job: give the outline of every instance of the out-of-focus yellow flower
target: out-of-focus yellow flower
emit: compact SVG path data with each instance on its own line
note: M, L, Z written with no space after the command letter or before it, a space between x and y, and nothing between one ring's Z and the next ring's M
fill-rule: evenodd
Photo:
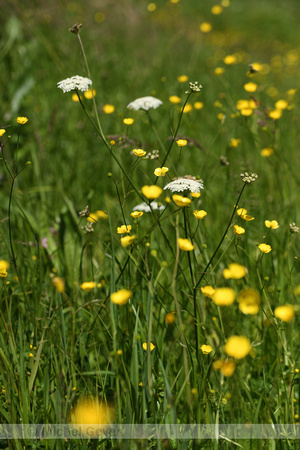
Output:
M281 110L286 109L288 105L288 102L285 100L282 99L278 100L275 104L275 108Z
M84 97L88 99L91 99L96 96L96 91L94 88L93 91L90 87L88 90L84 92Z
M204 107L204 103L199 101L198 101L194 103L194 107L196 110L200 110Z
M190 204L191 203L191 199L182 196L178 194L174 194L173 196L172 194L172 198L175 204L180 207L184 207Z
M176 317L174 313L172 312L168 313L165 316L165 322L168 324L173 324L175 321Z
M201 195L201 193L199 192L191 192L191 196L194 198L199 198Z
M240 279L244 277L247 273L247 269L243 266L239 264L235 263L231 263L230 265L229 263L229 268L225 268L223 271L223 275L225 279Z
M223 60L223 61L226 65L230 65L236 63L237 61L237 59L235 55L226 55Z
M247 315L254 315L258 313L259 312L260 304L260 296L259 292L254 289L250 288L244 288L238 295L237 299L239 303L239 308L241 312Z
M218 5L214 5L211 9L211 13L214 15L219 15L221 14L223 10L222 6Z
M123 305L127 304L132 295L132 291L127 289L122 289L120 290L115 292L110 295L110 300L111 298L112 303L119 305Z
M173 95L169 97L169 101L174 104L177 104L181 102L181 98L175 95Z
M0 137L2 137L6 132L6 130L4 129L0 129Z
M273 153L274 155L274 149L272 148L266 148L262 149L260 153L261 153L261 156L266 157L268 157L272 155Z
M249 82L245 84L244 87L245 90L250 93L254 93L257 89L257 84L252 82Z
M7 275L8 274L7 271L9 267L9 262L5 260L0 260L0 277L5 278Z
M192 111L193 107L190 103L187 103L183 108L183 110L182 108L183 113L188 113Z
M201 32L204 33L209 33L212 29L212 24L208 22L202 22L199 27Z
M133 243L136 237L135 235L131 236L127 235L128 236L121 237L120 241L122 246L125 248L127 247Z
M59 293L63 293L65 290L65 283L63 279L59 277L53 277L52 279L52 283L53 285Z
M112 114L115 110L115 106L110 104L107 104L103 106L103 110L105 114Z
M223 287L221 288L217 288L214 293L212 297L213 302L217 305L220 306L227 306L232 304L235 300L235 294L234 290L228 287Z
M96 286L96 282L83 282L80 286L81 289L87 292L89 292L95 288Z
M183 83L187 81L188 80L188 76L186 75L182 75L177 77L178 82Z
M132 118L124 118L123 121L124 124L130 126L128 125L132 125L134 121L134 119Z
M151 186L146 185L142 187L142 193L146 198L151 199L155 199L159 197L163 191L159 186L155 185L151 185Z
M222 75L225 71L225 68L221 67L216 67L214 70L214 74L218 76Z
M275 220L271 220L273 221L266 220L265 222L265 226L268 228L275 229L279 228L279 225L277 221Z
M233 357L237 359L241 359L243 358L250 352L251 346L250 340L247 337L243 336L238 336L234 335L230 337L229 337L224 347L224 351L225 351L227 355Z
M178 244L180 249L184 251L192 251L194 248L194 246L189 239L178 238Z
M279 119L282 115L282 109L275 109L269 112L269 117L273 119L274 120L275 120Z
M236 148L240 145L241 141L241 139L231 138L230 143L231 144L229 144L231 148Z
M203 293L206 297L211 298L212 298L215 291L215 290L212 286L208 285L207 285L203 287L201 287L202 294Z
M289 322L290 321L294 318L295 314L295 310L293 306L291 305L283 305L276 308L275 307L274 313L275 317L285 322Z
M107 428L114 420L115 414L113 406L106 403L97 399L84 398L80 400L71 412L69 420L72 425L78 426L79 431L84 434L88 437L97 437L97 432L99 432L99 424L101 424L101 429ZM95 428L91 426L91 425L95 425Z

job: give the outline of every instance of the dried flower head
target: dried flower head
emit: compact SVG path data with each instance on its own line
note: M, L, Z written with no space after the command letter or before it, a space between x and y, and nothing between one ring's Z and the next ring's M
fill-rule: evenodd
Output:
M247 172L243 173L240 174L240 175L244 183L249 184L254 183L258 177L258 175L254 173L250 174Z
M88 217L90 214L88 205L87 205L84 210L80 211L79 214L80 217Z
M160 100L154 97L150 96L149 96L138 98L132 102L128 104L127 108L130 109L134 110L138 110L142 109L147 111L151 108L155 109L160 106L163 102Z
M57 87L63 90L64 93L74 90L77 91L88 91L89 89L89 85L92 85L92 81L89 78L83 77L77 75L70 78L68 78L57 83Z
M145 155L145 159L158 159L159 157L159 150L155 149L153 151L149 152Z
M70 29L69 27L69 31L75 34L79 34L81 30L82 26L82 24L76 24L78 23L74 24Z

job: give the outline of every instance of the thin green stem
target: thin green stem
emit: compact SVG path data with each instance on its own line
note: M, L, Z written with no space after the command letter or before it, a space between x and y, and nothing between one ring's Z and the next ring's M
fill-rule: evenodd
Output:
M214 258L216 255L224 240L231 225L236 212L236 205L230 218L229 222L221 239L216 249L205 268L200 278L195 287L195 290L201 282L204 277L205 276L208 269L212 263ZM246 185L246 183L245 182L240 192L237 200L236 204L237 206L239 202Z

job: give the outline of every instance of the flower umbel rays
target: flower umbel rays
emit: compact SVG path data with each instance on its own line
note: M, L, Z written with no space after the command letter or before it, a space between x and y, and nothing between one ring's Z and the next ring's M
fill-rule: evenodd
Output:
M57 87L63 90L64 93L74 90L82 91L88 91L89 89L89 85L92 85L92 81L89 78L83 77L77 75L70 78L68 78L57 83Z
M204 188L202 180L197 180L193 177L181 177L176 179L175 179L164 187L164 190L167 189L171 190L173 192L180 192L189 191L195 193L201 192L199 191Z
M160 100L154 97L150 96L149 96L138 98L132 102L128 104L127 108L129 109L136 110L136 111L141 109L147 111L152 108L155 109L160 106L163 102Z

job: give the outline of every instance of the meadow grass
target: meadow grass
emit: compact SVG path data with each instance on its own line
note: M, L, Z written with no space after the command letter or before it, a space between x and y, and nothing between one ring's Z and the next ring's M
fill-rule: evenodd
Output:
M212 2L158 1L154 3L133 1L105 2L100 7L90 2L55 2L48 6L4 2L5 35L2 39L1 184L1 242L0 271L2 295L0 346L1 422L7 424L115 423L120 424L298 424L300 355L298 318L300 289L299 266L299 212L298 101L300 49L297 43L296 1L279 2L223 0L214 11ZM242 440L223 436L217 440L131 440L97 439L0 440L0 448L278 448L295 448L296 440ZM63 92L56 83L77 75L90 79L94 90ZM126 106L145 95L162 101L149 108L131 109ZM68 29L81 22L83 29Z

